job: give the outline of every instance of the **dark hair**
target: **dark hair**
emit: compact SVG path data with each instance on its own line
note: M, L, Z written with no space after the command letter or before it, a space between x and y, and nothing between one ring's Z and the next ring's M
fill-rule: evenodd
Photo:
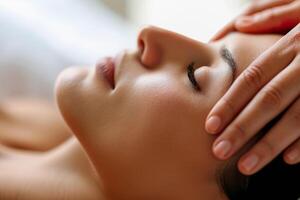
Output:
M273 120L265 127L260 132L255 138L251 141L236 155L225 164L217 173L217 178L220 188L229 200L277 200L296 200L300 199L300 164L294 165L286 164L281 154L265 167L254 175L247 176L240 173L237 167L237 162L242 154L248 150L257 141L264 136L281 117L281 114Z

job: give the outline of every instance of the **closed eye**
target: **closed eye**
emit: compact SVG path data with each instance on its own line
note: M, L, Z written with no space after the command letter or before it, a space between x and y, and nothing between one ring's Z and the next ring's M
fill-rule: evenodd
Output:
M194 89L198 91L202 91L201 90L198 83L197 82L195 78L194 71L195 71L194 66L194 62L193 62L189 64L187 68L187 75Z

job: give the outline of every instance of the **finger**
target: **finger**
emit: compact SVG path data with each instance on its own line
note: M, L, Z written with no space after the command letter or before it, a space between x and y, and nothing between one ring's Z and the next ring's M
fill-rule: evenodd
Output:
M254 0L246 10L244 11L247 15L255 13L271 8L280 6L289 4L295 1L296 0Z
M296 164L300 163L300 139L298 139L295 143L290 146L284 153L284 159L286 163L291 164ZM299 115L298 118L298 123L300 119L299 120ZM299 132L299 129L298 130Z
M260 130L275 116L284 110L292 102L300 95L300 82L299 78L300 74L300 56L291 63L291 64L267 84L255 97L238 116L224 131L215 141L213 145L213 151L215 156L221 159L226 159L239 150L243 146Z
M229 33L234 31L236 30L234 25L235 23L235 19L233 20L227 24L222 28L215 34L214 35L210 40L210 42L218 40L222 38Z
M298 98L296 102L286 111L281 119L271 129L261 140L243 156L241 158L238 163L239 170L246 175L250 175L255 173L261 169L274 159L277 156L298 139L300 138L300 132L299 130L300 126L299 122L300 118L300 99ZM299 146L296 147L300 150Z
M291 62L294 58L295 54L294 45L289 45L290 35L294 35L292 31L276 43L259 57L245 70L238 77L226 93L216 104L208 115L205 126L207 132L212 133L219 133L241 110L262 87L277 74Z
M289 4L277 7L270 8L252 15L240 17L240 18L236 20L235 26L238 31L252 33L265 33L269 32L276 33L286 32L295 26L300 22L300 1L296 1L296 2Z
M231 32L236 31L235 24L236 20L238 17L252 13L255 9L254 7L252 8L253 7L249 7L240 14L224 26L216 33L213 36L210 40L210 42L218 40L222 38L226 35Z
M218 40L222 38L226 35L231 32L236 31L235 24L236 20L238 17L252 13L253 13L253 11L257 8L248 7L248 8L232 20L224 26L216 33L213 36L210 40L210 42Z
M237 30L235 26L237 19L241 18L243 16L251 15L251 14L262 11L263 10L277 6L278 6L290 3L294 1L295 0L268 0L264 1L258 0L259 1L255 1L249 6L240 14L227 24L218 31L210 40L211 41L215 41L220 39L229 33Z

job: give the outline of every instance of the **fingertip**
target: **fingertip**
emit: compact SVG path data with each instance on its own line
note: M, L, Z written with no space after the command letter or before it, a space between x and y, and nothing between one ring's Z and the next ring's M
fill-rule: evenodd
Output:
M215 156L219 159L224 160L228 159L231 155L232 147L233 149L232 143L228 140L222 140L218 142L215 142L214 146L213 144L213 152Z
M209 41L211 42L216 41L224 37L229 33L235 31L234 22L234 20L232 21L227 24L216 33L213 36Z
M259 155L254 154L250 154L244 157L240 160L239 165L240 168L242 173L246 175L250 175L254 173L254 172L258 167L260 160L258 156Z
M220 128L222 123L221 118L218 116L213 116L209 117L206 121L205 126L206 131L211 134L216 134Z
M244 155L238 160L237 167L240 172L246 176L250 176L256 173L258 167L259 159L254 154L254 157L248 154Z
M240 162L238 162L237 167L240 173L246 176L249 176L253 174L254 173L252 173L248 171L242 166Z
M295 150L289 152L285 154L284 155L284 161L288 164L292 165L297 163L297 160L299 156L299 152Z
M218 40L225 36L225 33L223 32L219 32L221 31L218 32L209 39L209 42L213 42Z
M213 36L213 37L209 39L209 42L213 42L219 39L217 36Z

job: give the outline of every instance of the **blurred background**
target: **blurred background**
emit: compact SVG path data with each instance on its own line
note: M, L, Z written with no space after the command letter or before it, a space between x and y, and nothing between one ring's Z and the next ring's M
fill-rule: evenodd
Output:
M131 49L136 47L136 37L140 29L147 24L159 26L205 42L220 28L240 12L250 2L246 0L228 0L224 1L216 0L203 1L187 0L69 0L0 0L0 99L23 96L41 98L53 100L53 89L55 80L59 72L64 68L71 65L77 65L81 66L93 65L97 59L109 55L114 55L124 48Z

